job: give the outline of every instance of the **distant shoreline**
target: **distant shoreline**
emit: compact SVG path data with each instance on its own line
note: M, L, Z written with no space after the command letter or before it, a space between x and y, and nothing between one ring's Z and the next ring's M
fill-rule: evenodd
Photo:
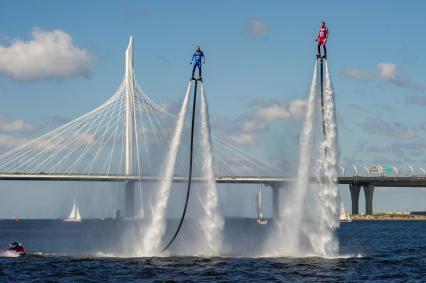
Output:
M426 220L426 215L421 215L413 214L406 212L390 212L388 213L374 213L371 215L360 214L358 215L351 215L352 220L357 221L369 221L374 220L372 221L381 220L385 221L392 220L406 220L411 221Z
M354 221L395 221L399 220L416 221L426 221L426 215L411 214L407 212L391 212L389 213L374 213L371 215L360 214L356 215L350 215L350 218ZM0 218L0 222L16 223L25 222L39 222L41 221L58 222L64 223L64 218L21 218L17 220L14 218ZM85 223L90 222L97 222L101 221L112 222L128 222L139 221L142 220L137 218L133 219L129 219L123 218L118 219L108 218L86 218L81 221ZM226 217L225 219L228 221L246 221L255 223L256 218L246 217ZM169 221L178 221L178 219L166 219ZM267 219L272 222L275 220L272 218ZM193 220L192 218L187 220Z

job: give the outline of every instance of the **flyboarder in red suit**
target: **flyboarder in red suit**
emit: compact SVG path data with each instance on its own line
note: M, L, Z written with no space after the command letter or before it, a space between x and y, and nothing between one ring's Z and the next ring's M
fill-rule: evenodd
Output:
M16 253L21 256L26 254L26 252L21 243L17 242L14 242L10 244L8 250L11 251L12 251Z
M320 25L320 29L318 33L318 36L316 40L318 43L317 49L318 48L317 58L322 58L320 57L327 59L326 43L327 41L329 32L327 27L326 26L324 21L322 21ZM322 44L324 50L324 54L325 55L321 56L321 52L320 48Z

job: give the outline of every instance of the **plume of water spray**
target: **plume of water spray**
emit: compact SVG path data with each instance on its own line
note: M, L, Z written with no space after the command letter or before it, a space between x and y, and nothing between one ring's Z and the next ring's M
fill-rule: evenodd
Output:
M323 171L322 173L325 178L322 179L329 189L324 192L324 196L328 196L324 200L324 202L333 214L337 215L338 205L337 198L338 194L337 185L337 163L338 157L337 134L336 114L334 96L334 91L331 80L331 76L329 70L328 64L325 60L325 70L326 74L325 78L324 97L324 113L325 131L326 135L323 140L321 146L321 151L320 166L317 167ZM332 228L336 228L338 225L337 217L333 217L333 221L330 223Z
M314 249L315 253L319 254L326 257L332 257L338 255L338 242L333 231L339 226L338 215L338 196L337 173L338 148L337 145L337 130L336 115L334 97L334 93L327 61L325 61L325 67L324 104L324 114L323 116L325 128L325 136L321 143L320 150L320 155L317 161L317 165L316 176L319 181L319 187L315 190L318 204L318 215L322 215L316 226L317 233L309 233L309 238Z
M300 239L301 233L301 225L303 213L305 209L304 201L309 185L309 171L311 160L313 143L314 121L316 114L316 100L318 84L317 81L317 71L318 63L316 63L310 89L305 119L302 134L300 138L300 144L299 159L298 174L296 187L290 190L286 200L283 213L282 218L277 221L277 229L276 233L271 239L268 252L274 255L297 256L301 255Z
M142 248L141 253L146 256L158 254L161 250L162 238L165 232L166 226L166 208L170 193L178 150L180 144L188 106L191 83L190 81L179 113L174 135L171 141L164 168L165 170L158 188L155 195L152 210L152 218L146 228L142 242Z
M275 250L275 255L294 256L308 256L335 257L338 253L338 242L334 232L335 228L339 225L337 214L338 209L337 164L338 153L337 148L337 130L335 110L334 95L329 68L325 60L324 103L324 112L323 116L325 135L321 142L319 155L314 152L314 131L317 124L315 120L319 103L317 99L317 71L318 63L316 63L308 101L304 125L300 140L299 163L296 187L289 192L283 216L277 223L277 230L279 238L274 240L273 245L281 247ZM315 172L311 172L313 155L318 155ZM312 185L310 181L311 173L315 173L318 181Z
M218 195L213 168L213 163L212 148L210 136L210 131L208 113L208 107L203 86L201 83L201 109L200 113L201 119L201 136L202 158L202 172L203 176L206 180L206 188L201 191L201 204L205 213L200 220L203 234L205 250L206 255L216 255L220 252L222 244L222 236L224 221L218 210Z

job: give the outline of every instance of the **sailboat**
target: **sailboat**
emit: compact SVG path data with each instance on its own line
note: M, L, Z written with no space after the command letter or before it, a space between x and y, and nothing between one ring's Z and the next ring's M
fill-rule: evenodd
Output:
M342 222L352 222L352 219L350 217L346 212L345 208L342 201L340 207L339 221Z
M257 224L267 224L268 222L268 220L267 219L263 217L261 208L262 200L262 186L260 186L258 190L256 202L257 202L257 218L256 220Z
M69 216L63 221L66 222L81 222L81 218L79 210L77 204L75 198L74 201L72 209Z

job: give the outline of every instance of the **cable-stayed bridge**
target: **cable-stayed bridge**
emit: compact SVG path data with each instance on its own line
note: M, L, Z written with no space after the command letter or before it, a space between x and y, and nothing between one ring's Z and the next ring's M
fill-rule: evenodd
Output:
M125 182L126 215L131 217L134 213L135 183L154 182L161 178L166 155L169 149L169 144L176 127L176 116L170 113L162 106L154 102L145 94L135 78L133 63L133 38L130 39L125 58L125 72L123 80L115 93L103 104L91 111L55 129L0 156L0 180L99 181L114 181ZM269 183L271 177L255 177L259 176L281 176L278 169L216 136L212 135L214 161L214 171L217 176L231 176L218 178L218 182L231 183ZM190 135L189 123L185 123L175 171L175 176L185 176L187 172L189 151L188 147ZM202 150L201 146L195 146L194 177L202 166L198 152ZM174 182L185 182L185 177L175 177ZM190 81L187 89L192 86Z
M103 104L86 114L74 120L0 156L0 173L25 173L98 175L155 176L161 171L162 163L172 135L175 129L176 117L168 112L145 95L134 76L133 66L132 43L131 38L126 54L126 66L124 79L116 92ZM213 141L215 148L215 172L219 175L250 175L263 172L279 173L277 169L213 135ZM177 171L181 168L186 169L188 150L186 146L182 146L178 161L183 166L177 166ZM182 145L188 144L189 130L188 124L183 136ZM195 150L203 150L199 147Z
M126 216L133 217L136 186L144 182L158 182L162 176L165 158L169 148L169 144L176 127L176 116L168 112L166 108L154 102L145 94L135 78L133 66L133 42L131 37L126 52L124 78L117 90L106 102L93 110L55 129L0 156L0 180L22 181L29 180L60 181L88 181L121 182L125 183ZM263 184L271 187L273 191L273 209L275 217L279 215L279 189L295 182L294 178L282 178L283 172L269 163L259 159L226 141L227 139L212 135L215 174L217 183L246 184ZM367 213L372 213L372 203L374 188L378 186L395 187L426 187L426 176L411 176L401 177L398 172L386 177L383 168L377 167L373 171L382 171L378 176L371 176L368 168L367 174L362 176L356 172L351 176L345 176L344 172L338 179L339 184L349 184L352 200L352 213L358 213L358 200L361 187L364 187ZM174 182L186 182L189 150L190 128L188 122L183 130L182 144L179 149L175 173ZM202 165L197 153L203 148L195 146L194 176L196 176ZM203 179L195 177L194 182L203 182ZM188 88L192 87L190 81Z

